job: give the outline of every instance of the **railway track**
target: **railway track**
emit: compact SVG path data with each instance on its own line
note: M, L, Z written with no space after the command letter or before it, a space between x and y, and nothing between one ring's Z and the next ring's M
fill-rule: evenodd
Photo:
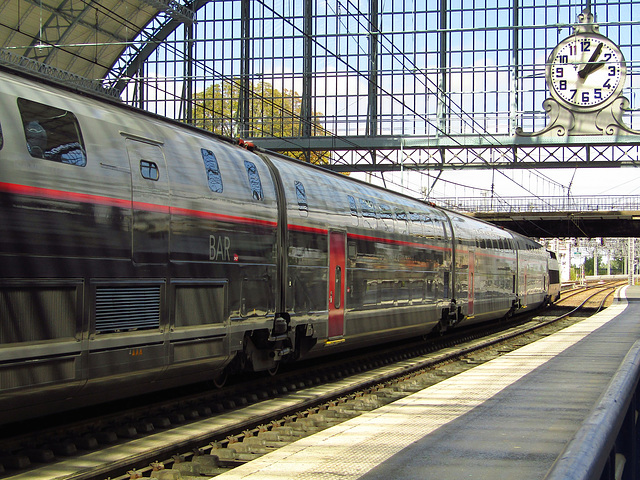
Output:
M149 400L124 412L109 413L70 424L58 425L5 439L0 444L0 460L5 467L3 478L36 480L40 478L89 479L111 478L121 480L146 477L161 469L180 470L183 476L203 475L211 477L293 441L434 384L456 374L497 357L578 321L594 311L609 298L618 285L599 285L573 295L565 294L555 306L526 321L521 318L489 333L478 328L427 342L418 341L401 349L397 346L347 357L312 369L309 364L279 374L276 383L264 378L246 378L237 384L215 392L196 392L149 405ZM595 297L602 297L595 308L591 303Z
M591 285L568 291L562 292L561 299L555 303L558 306L583 306L586 308L594 308L601 309L611 303L613 294L616 288L627 283L624 281L611 281Z

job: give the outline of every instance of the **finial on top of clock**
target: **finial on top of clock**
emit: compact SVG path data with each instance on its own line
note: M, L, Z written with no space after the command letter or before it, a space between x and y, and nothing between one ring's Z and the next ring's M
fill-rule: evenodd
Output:
M590 8L586 7L578 16L578 24L574 26L574 33L587 32L599 33L599 26L595 22L595 16L591 12Z

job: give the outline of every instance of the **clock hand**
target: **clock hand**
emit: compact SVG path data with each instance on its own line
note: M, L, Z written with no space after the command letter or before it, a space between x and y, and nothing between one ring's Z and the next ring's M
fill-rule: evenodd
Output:
M596 49L591 56L588 61L588 63L591 63L595 61L599 56L601 52L603 47L603 43L600 43L597 47Z
M586 65L580 70L578 72L579 77L584 79L592 72L597 69L605 63L602 62L598 63L594 63L596 59L600 56L603 47L603 43L600 43L596 48L589 59Z
M578 76L583 79L584 79L591 73L605 65L606 62L602 61L600 62L594 63L590 63L588 64L578 72Z

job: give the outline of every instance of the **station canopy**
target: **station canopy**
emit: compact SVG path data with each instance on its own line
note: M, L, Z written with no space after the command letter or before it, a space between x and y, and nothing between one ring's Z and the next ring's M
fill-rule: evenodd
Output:
M104 78L128 46L139 36L141 31L160 13L173 12L182 7L174 0L102 0L98 1L84 0L0 0L0 48L13 54L29 58L85 78L99 80Z

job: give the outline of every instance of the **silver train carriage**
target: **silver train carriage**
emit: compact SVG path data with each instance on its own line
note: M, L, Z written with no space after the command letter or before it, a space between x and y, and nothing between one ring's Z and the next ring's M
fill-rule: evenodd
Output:
M539 244L504 229L278 155L245 149L213 134L3 68L0 72L0 245L0 424L126 396L208 379L219 381L227 372L273 370L283 361L312 357L448 329L455 325L502 318L549 301L549 254Z

